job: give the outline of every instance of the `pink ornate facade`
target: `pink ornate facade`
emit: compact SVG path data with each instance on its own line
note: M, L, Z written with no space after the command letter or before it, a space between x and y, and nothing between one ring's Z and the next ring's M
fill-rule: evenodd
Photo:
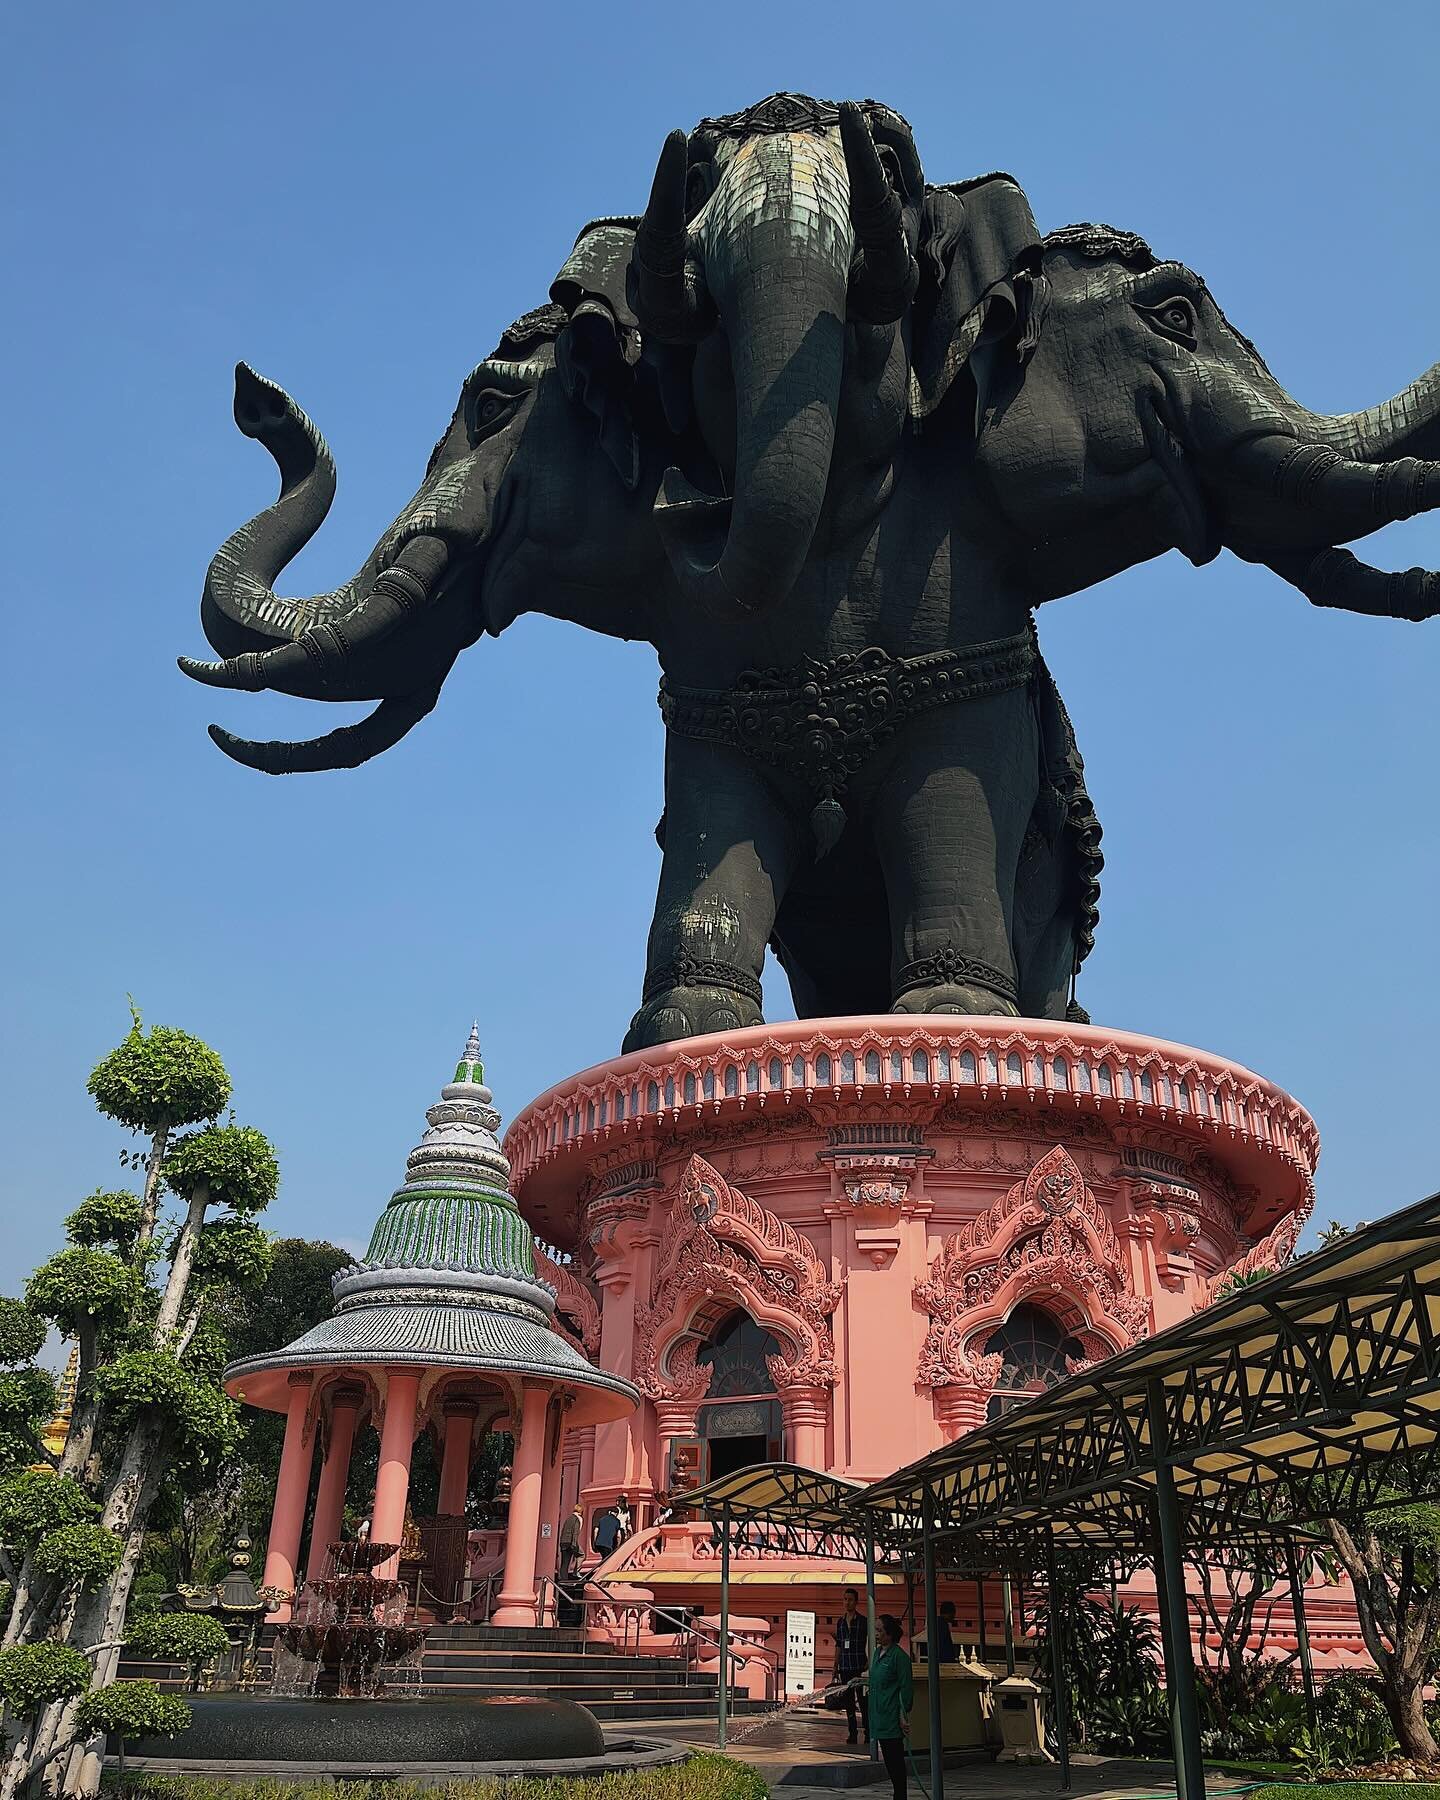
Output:
M768 1453L863 1480L890 1474L1034 1387L1122 1348L1207 1304L1225 1278L1287 1261L1310 1204L1319 1137L1307 1112L1275 1085L1224 1058L1142 1036L1071 1024L1001 1019L887 1016L766 1026L639 1051L560 1083L517 1116L505 1140L521 1212L565 1261L558 1321L605 1371L636 1383L645 1401L635 1416L598 1427L579 1473L589 1509L625 1492L645 1527L683 1467L713 1473ZM705 1561L682 1531L647 1538L646 1582L676 1597Z

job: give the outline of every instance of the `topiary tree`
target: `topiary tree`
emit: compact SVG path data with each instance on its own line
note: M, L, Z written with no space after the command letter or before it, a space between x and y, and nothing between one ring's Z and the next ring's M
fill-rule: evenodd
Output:
M229 1647L229 1636L219 1620L202 1613L154 1612L137 1621L127 1633L127 1646L137 1654L157 1661L180 1662L187 1664L191 1688L198 1686L201 1665L224 1654Z
M12 1646L0 1651L0 1698L22 1726L6 1762L3 1779L11 1791L35 1768L34 1743L40 1723L48 1711L85 1693L91 1678L91 1662L79 1651L64 1645L47 1642Z
M101 1111L149 1141L125 1158L144 1173L139 1194L97 1190L67 1218L68 1246L35 1272L26 1289L24 1309L41 1327L51 1322L77 1345L76 1395L69 1432L51 1475L0 1481L0 1531L13 1590L6 1643L28 1649L45 1638L85 1659L86 1682L45 1702L26 1738L25 1756L6 1763L0 1800L42 1769L59 1769L66 1794L94 1794L101 1758L84 1741L99 1730L125 1633L126 1613L151 1509L168 1474L183 1470L186 1483L197 1486L232 1454L239 1434L238 1408L219 1384L225 1345L206 1315L229 1290L264 1279L269 1241L253 1220L274 1196L279 1172L271 1146L254 1128L215 1121L230 1096L229 1078L216 1052L182 1030L160 1026L146 1029L133 1007L131 1031L93 1071L88 1087ZM10 1342L23 1350L35 1334L22 1318L0 1309L0 1351Z
M46 1322L20 1299L0 1298L0 1478L22 1470L43 1454L41 1432L55 1405L55 1385L50 1373L33 1365L46 1337Z
M87 1738L113 1737L117 1742L122 1783L126 1742L146 1738L172 1738L187 1729L192 1717L190 1708L181 1697L163 1692L152 1680L119 1681L85 1695L76 1708L77 1731Z

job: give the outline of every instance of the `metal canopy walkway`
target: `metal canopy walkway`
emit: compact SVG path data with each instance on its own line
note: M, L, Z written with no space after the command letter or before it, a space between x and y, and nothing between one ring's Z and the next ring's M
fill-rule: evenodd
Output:
M722 1631L727 1630L729 1543L738 1524L761 1521L784 1533L861 1548L866 1563L874 1644L873 1576L877 1554L890 1560L918 1548L923 1558L928 1641L937 1641L936 1563L969 1571L1009 1567L1026 1544L1047 1564L1054 1605L1056 1548L1154 1554L1180 1800L1203 1800L1204 1784L1183 1565L1185 1538L1227 1546L1278 1539L1288 1552L1308 1693L1311 1689L1294 1547L1315 1520L1363 1511L1434 1489L1440 1476L1440 1195L1435 1195L1237 1292L1160 1335L1081 1372L997 1420L868 1487L786 1463L740 1470L686 1496L686 1503L715 1522L722 1542ZM931 1800L943 1800L938 1666L930 1659ZM1063 1783L1069 1779L1063 1680L1054 1681L1054 1698Z

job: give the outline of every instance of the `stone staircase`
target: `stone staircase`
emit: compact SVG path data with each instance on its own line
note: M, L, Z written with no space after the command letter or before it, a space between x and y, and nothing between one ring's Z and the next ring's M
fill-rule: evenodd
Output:
M522 1694L569 1699L585 1705L602 1723L714 1719L718 1708L718 1679L688 1670L680 1659L623 1653L610 1645L583 1642L581 1631L558 1628L529 1629L457 1624L432 1626L426 1637L421 1694L452 1699ZM184 1690L189 1675L184 1665L123 1660L120 1672L123 1678L146 1677L171 1690ZM769 1710L770 1703L755 1701L732 1687L730 1707L734 1717ZM268 1692L270 1652L268 1631L262 1638L258 1659L258 1692Z

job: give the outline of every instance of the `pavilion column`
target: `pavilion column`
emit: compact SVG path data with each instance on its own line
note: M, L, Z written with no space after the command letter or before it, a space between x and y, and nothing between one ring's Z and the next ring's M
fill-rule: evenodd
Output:
M317 1493L306 1572L308 1581L319 1580L329 1573L330 1546L340 1538L351 1457L359 1413L366 1397L364 1388L347 1384L334 1389L331 1399L331 1419Z
M289 1374L286 1425L262 1583L291 1596L295 1593L305 1510L313 1458L313 1439L307 1431L307 1417L313 1382L312 1371L296 1371ZM267 1616L270 1622L288 1621L292 1611L288 1597Z
M535 1627L536 1565L543 1480L547 1449L546 1430L549 1384L528 1380L523 1383L523 1399L513 1466L504 1574L493 1623L499 1626Z
M443 1401L444 1437L437 1509L439 1516L451 1518L461 1517L465 1514L474 1437L474 1428L479 1412L479 1400L466 1397L454 1397Z
M375 1570L377 1577L392 1580L398 1572L400 1548L403 1543L408 1498L411 1459L416 1432L419 1389L423 1370L403 1367L390 1371L386 1398L370 1534L371 1542L397 1545L396 1554Z
M563 1459L564 1415L563 1402L556 1397L546 1414L546 1449L542 1475L540 1510L541 1533L537 1551L537 1577L540 1582L553 1583L557 1570Z
M825 1431L829 1413L830 1389L819 1385L797 1385L783 1389L779 1395L788 1450L787 1459L808 1468L821 1469L826 1468Z

